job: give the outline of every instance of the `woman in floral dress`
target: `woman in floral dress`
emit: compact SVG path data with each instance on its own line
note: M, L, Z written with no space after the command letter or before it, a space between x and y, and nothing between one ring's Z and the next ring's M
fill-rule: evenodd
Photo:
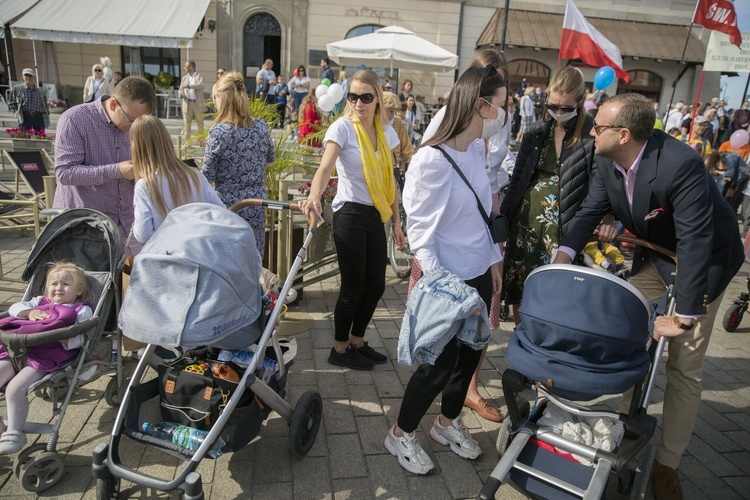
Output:
M587 194L590 179L594 171L594 141L590 134L594 120L587 115L583 106L585 94L584 79L580 70L567 66L553 77L548 89L544 112L544 119L532 124L524 135L509 189L500 209L510 222L510 232L504 261L503 296L506 304L514 304L514 320L519 323L517 307L521 300L524 282L529 273L539 266L549 263L567 223L572 219Z
M250 117L248 99L242 75L237 72L231 72L224 75L220 81L215 85L212 97L217 109L217 115L208 135L202 171L208 180L213 183L220 198L228 206L247 198L267 198L267 192L264 178L266 167L275 161L275 150L268 126L263 121ZM261 207L246 207L238 212L250 225L254 232L259 253L262 259L264 253L265 225L265 209Z

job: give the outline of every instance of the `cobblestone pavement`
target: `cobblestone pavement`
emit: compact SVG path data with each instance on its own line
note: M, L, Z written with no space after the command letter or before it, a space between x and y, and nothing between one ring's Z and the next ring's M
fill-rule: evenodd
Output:
M216 460L204 460L199 467L208 497L216 499L233 498L307 499L336 498L474 498L499 458L493 447L499 425L478 419L470 410L463 411L464 421L485 452L476 462L464 461L426 436L438 406L433 404L418 433L422 443L437 463L439 473L419 478L404 471L382 445L389 426L395 423L403 391L413 369L389 362L365 373L333 367L326 362L332 339L332 313L338 290L337 280L331 279L305 289L304 299L290 310L305 312L317 320L312 330L296 336L299 350L289 376L287 400L294 402L308 389L320 391L324 402L324 417L316 443L307 457L293 460L288 447L288 426L273 412L254 441L237 453L225 455ZM720 324L714 331L704 367L704 400L692 440L680 468L686 498L746 498L750 485L750 359L748 341L750 322L746 321L735 333L725 333ZM107 405L102 395L109 377L104 377L80 389L68 409L58 446L67 467L60 483L42 496L61 498L95 498L95 481L90 477L91 451L95 444L107 440L116 411ZM406 284L389 276L388 286L368 331L367 340L395 360L398 333L405 302ZM499 375L504 368L504 349L511 332L510 322L495 332L482 372L482 393L503 406ZM124 462L148 474L171 478L181 465L176 459L139 445L125 443L120 447ZM19 276L33 238L6 231L0 238L0 253L6 275ZM12 471L12 457L0 456L0 496L29 498L36 496L24 491ZM745 285L747 264L728 289L720 316ZM153 498L169 496L124 483L121 497ZM30 413L38 419L50 414L50 404L34 397ZM658 380L652 413L660 417L664 374ZM522 498L516 491L504 485L497 498ZM16 300L20 294L0 291L0 301ZM617 401L611 397L604 402L611 406Z

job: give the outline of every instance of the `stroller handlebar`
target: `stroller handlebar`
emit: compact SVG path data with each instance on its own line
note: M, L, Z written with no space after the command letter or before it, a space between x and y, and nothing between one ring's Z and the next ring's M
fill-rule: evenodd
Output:
M614 239L617 241L629 243L637 245L642 246L649 249L659 253L673 260L677 265L677 259L676 252L664 247L639 238L619 235Z
M229 211L237 212L241 209L250 206L263 207L274 210L300 210L298 203L252 198L248 198L234 204L229 207ZM313 228L317 228L324 219L313 212L310 222L310 226Z
M624 242L644 247L659 253L673 260L677 265L677 259L676 252L667 248L650 242L644 239L627 236L619 235L615 237L614 241ZM595 234L590 241L594 242L599 241Z

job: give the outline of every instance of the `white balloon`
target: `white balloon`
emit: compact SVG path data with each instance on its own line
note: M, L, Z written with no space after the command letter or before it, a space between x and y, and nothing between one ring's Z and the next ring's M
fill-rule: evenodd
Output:
M318 99L322 96L327 94L328 90L329 87L321 84L316 87L315 94Z
M337 83L332 83L328 88L327 94L337 103L343 99L344 95L344 91L341 85Z
M332 111L336 103L330 95L326 94L321 96L318 100L318 106L322 112L328 112Z

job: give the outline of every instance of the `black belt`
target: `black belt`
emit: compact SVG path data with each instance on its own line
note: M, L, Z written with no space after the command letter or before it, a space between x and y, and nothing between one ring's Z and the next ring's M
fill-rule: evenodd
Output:
M188 99L189 102L196 102L196 99Z
M24 111L23 114L31 115L35 116L38 115L42 115L46 113L40 111L36 111L32 112Z

